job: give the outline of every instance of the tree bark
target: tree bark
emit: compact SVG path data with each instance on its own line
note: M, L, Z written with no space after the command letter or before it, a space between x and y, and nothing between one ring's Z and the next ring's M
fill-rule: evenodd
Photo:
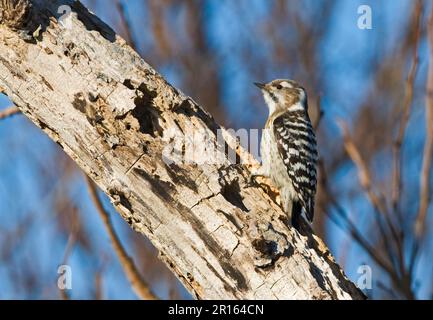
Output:
M95 182L110 198L117 210L132 228L148 237L160 252L160 257L197 299L363 299L364 295L344 274L322 241L308 230L303 236L288 225L280 208L262 188L247 185L249 173L246 165L231 165L224 143L236 148L227 132L215 123L212 117L191 99L169 84L155 71L110 28L76 1L63 0L41 1L1 0L0 5L0 92L7 94L19 109L59 145ZM191 139L208 149L195 151L193 157L185 151ZM68 18L58 13L58 8L65 4L73 11ZM226 141L217 141L218 133L222 133ZM250 157L238 148L241 158ZM180 158L173 159L176 149ZM12 14L11 9L21 14Z

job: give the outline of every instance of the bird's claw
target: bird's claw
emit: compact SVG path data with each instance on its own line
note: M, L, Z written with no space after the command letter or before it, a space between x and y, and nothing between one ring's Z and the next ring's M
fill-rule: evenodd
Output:
M249 178L245 186L247 188L255 187L259 187L260 185L256 180L256 179L258 176L259 175L251 174L249 177Z

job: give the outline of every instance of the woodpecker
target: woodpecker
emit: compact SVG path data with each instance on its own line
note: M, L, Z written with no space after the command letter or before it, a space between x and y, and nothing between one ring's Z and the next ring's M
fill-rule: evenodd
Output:
M280 192L282 207L294 227L298 228L300 218L303 212L308 220L312 222L314 214L314 201L316 190L316 166L318 157L316 139L315 134L308 115L307 95L303 87L293 80L287 80L277 79L266 84L254 83L261 90L269 110L269 115L262 136L260 147L262 166L251 174L252 181L257 176L264 176L270 179Z

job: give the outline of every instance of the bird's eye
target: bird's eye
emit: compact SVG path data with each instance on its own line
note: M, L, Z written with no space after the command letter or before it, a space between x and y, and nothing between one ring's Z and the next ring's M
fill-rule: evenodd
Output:
M282 89L282 85L278 84L280 85L276 85L276 87L279 91L280 90Z

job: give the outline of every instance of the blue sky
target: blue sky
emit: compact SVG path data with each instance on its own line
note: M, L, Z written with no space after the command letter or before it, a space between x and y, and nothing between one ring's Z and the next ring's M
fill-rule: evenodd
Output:
M57 232L50 222L52 209L44 201L46 192L58 185L49 186L48 190L38 183L41 179L39 167L49 168L57 164L53 157L58 147L36 128L20 115L0 122L0 150L8 150L0 153L0 229L14 229L18 220L32 216L31 234L20 246L20 252L14 253L16 264L34 262L47 292L52 292L57 275L55 270L62 260L67 238ZM412 0L380 1L339 1L333 13L332 29L322 40L319 54L321 61L320 77L324 80L322 104L327 119L342 118L350 122L356 112L352 106L359 105L370 86L372 71L365 68L364 62L379 52L392 52L405 26L398 21L405 21ZM232 11L229 0L218 1L207 1L207 36L219 64L222 68L223 99L229 119L233 119L234 126L239 127L251 123L264 124L267 115L265 107L259 112L250 106L253 81L268 80L272 78L290 77L285 69L281 74L270 74L268 79L252 79L242 66L239 56L231 53L238 51L239 38L248 37L251 44L266 56L267 51L260 38L251 35L248 28L236 22L236 12ZM88 198L83 179L78 176L74 184L68 186L66 190L86 214L85 220L93 241L106 252L110 252L108 238ZM87 276L102 264L79 247L74 249L70 262L74 271L72 297L89 298L94 281ZM135 298L114 256L108 254L109 266L104 268L105 297L115 299L131 299ZM13 289L13 281L6 271L7 267L0 262L0 298L44 298L42 290L29 296L27 292L20 292ZM147 17L140 0L129 0L128 11L134 24L140 32L134 34L141 46L150 45L151 39L140 34L146 30L140 30L141 22ZM338 259L342 259L343 245L355 246L348 236L330 223L328 244ZM359 249L354 249L344 258L346 274L356 282L358 266L369 260ZM359 225L369 222L361 212L370 210L361 194L357 200L342 197L343 203L353 215ZM249 11L244 13L250 23L258 23L267 13L269 2L264 0L248 0ZM357 28L357 9L360 4L371 5L373 13L373 30L361 30ZM352 166L347 166L339 172L337 178L340 184L352 186L357 173ZM92 8L94 12L110 24L116 16L112 6ZM422 100L417 100L414 107L415 113L409 125L412 129L423 121ZM160 71L176 87L182 85L176 69L169 66ZM121 234L126 235L126 225L111 209L116 228ZM418 152L422 142L416 134L406 153ZM422 43L420 53L420 66L426 65L426 45ZM0 109L11 103L4 96L0 96ZM406 171L407 176L417 171L419 167L412 164ZM338 130L331 121L326 124L339 136ZM163 296L167 294L167 289L162 285L157 291ZM314 6L316 2L309 0L307 6ZM420 296L429 294L425 287ZM288 38L293 30L287 30Z

